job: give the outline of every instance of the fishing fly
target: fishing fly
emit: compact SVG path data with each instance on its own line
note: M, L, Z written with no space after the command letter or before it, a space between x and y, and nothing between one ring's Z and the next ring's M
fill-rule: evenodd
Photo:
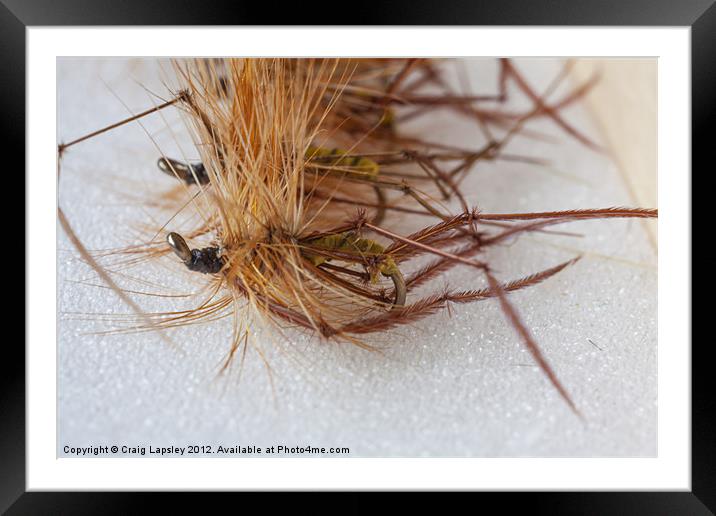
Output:
M79 239L59 203L59 221L84 260L138 315L137 330L156 330L214 319L227 313L239 318L249 309L280 329L297 328L326 341L344 341L372 350L371 335L392 331L455 305L495 299L510 325L559 394L575 413L580 413L510 299L510 293L539 284L571 265L578 257L506 282L498 280L485 252L527 233L549 233L558 224L591 219L657 217L657 209L612 207L517 213L488 213L468 202L460 186L481 162L507 160L529 162L531 158L509 154L509 144L517 135L530 136L527 122L546 117L583 145L594 149L599 147L564 120L559 110L578 101L594 83L582 84L556 102L549 99L566 77L568 64L543 93L533 90L510 59L500 59L498 93L480 96L456 93L447 84L435 59L260 59L175 60L173 69L180 87L157 106L58 146L58 171L70 148L115 128L170 109L179 110L188 124L200 159L193 162L162 154L157 157L156 172L171 177L177 186L169 193L156 192L174 213L148 241L113 251L113 255L135 261L162 258L175 260L213 286L213 297L191 310L158 314L144 313ZM488 142L475 149L440 143L429 134L417 136L401 132L403 122L443 111L475 121ZM419 288L447 275L457 265L474 269L475 285L419 295ZM515 85L532 104L521 113L503 109L507 83ZM171 226L176 214L190 211L195 215L193 227L180 230ZM404 234L395 221L405 215L422 222L417 230ZM245 332L236 330L230 342L229 361L246 342ZM192 243L203 239L211 242L203 247Z

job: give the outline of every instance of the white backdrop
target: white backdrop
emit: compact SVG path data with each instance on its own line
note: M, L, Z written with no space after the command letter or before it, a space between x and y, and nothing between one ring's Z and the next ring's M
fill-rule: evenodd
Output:
M77 258L64 234L58 230L58 454L64 447L120 444L153 446L220 445L349 446L352 456L650 456L656 455L656 255L639 220L589 221L562 227L584 237L529 235L488 254L501 279L517 278L583 253L582 261L537 287L510 296L586 419L575 418L531 358L493 300L459 307L376 339L384 353L371 353L346 345L325 344L306 335L291 333L289 343L255 325L253 340L263 350L271 367L275 394L260 356L250 352L239 380L237 371L217 378L218 368L227 351L231 333L230 320L170 332L174 349L153 333L102 336L92 333L115 327L96 314L130 313L112 291L78 282L100 283ZM158 192L172 184L155 167L159 151L136 123L73 147L64 158L59 200L84 243L93 250L131 243L135 224L151 223L151 210L127 194ZM554 136L553 142L515 138L509 152L551 159L551 167L504 162L479 165L465 185L471 202L489 212L535 211L633 204L612 161L589 150L544 120L529 126ZM153 61L59 59L58 64L58 141L66 141L128 115L118 98L136 112L152 103L143 87L164 94L158 65ZM128 289L176 294L200 287L197 278L170 259L123 272L150 284L125 281ZM405 129L458 145L479 147L479 131L474 123L448 115L418 120ZM167 155L179 156L173 136L190 157L197 157L175 112L144 119L146 127ZM495 92L496 67L492 61L469 61L466 66L474 92ZM518 59L517 64L535 86L544 88L560 67L558 61ZM145 309L165 311L186 308L184 299L135 297ZM564 112L570 122L598 140L599 136L582 106ZM445 279L453 286L481 285L473 270L457 268ZM426 290L442 288L446 280L438 280ZM525 106L513 90L514 106Z

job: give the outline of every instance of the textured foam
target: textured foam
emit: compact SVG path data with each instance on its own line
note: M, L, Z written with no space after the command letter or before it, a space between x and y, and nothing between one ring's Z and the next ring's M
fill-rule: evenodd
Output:
M237 361L226 375L217 375L230 345L232 318L167 332L173 347L154 332L105 335L96 333L132 324L119 318L132 312L111 290L102 287L95 274L80 261L58 225L58 397L58 455L65 446L137 445L149 447L198 445L350 447L350 456L655 456L657 449L657 257L640 220L585 221L558 227L584 236L531 234L488 252L500 280L514 279L582 254L583 260L540 285L509 295L584 416L584 422L573 414L534 362L494 300L456 307L410 326L370 339L383 350L381 354L321 341L314 336L289 331L284 338L253 320L250 342L261 350L272 374L255 348L249 350L240 376ZM140 224L164 225L145 200L173 184L155 168L160 153L138 123L129 125L70 148L64 158L59 200L81 239L91 249L105 249L134 243ZM528 126L551 136L549 141L517 137L509 146L510 153L550 159L550 167L513 162L481 163L464 184L470 203L489 213L633 205L614 164L607 157L588 150L544 118ZM65 141L128 116L122 102L136 113L153 103L144 88L164 96L167 64L148 60L58 60L58 140ZM175 294L202 289L202 279L169 258L123 270L115 279L128 290ZM404 130L461 146L477 148L485 142L475 122L447 113L414 121ZM168 156L198 158L175 110L143 119L143 124ZM456 67L452 79L460 86L465 72L475 93L493 93L498 69L493 61L475 60ZM560 68L557 60L517 60L518 65L537 89L544 89ZM485 286L477 272L460 266L420 291L429 292L451 286ZM171 311L190 307L185 297L132 296L146 311ZM595 139L599 137L583 107L577 104L563 112L570 123ZM521 109L529 104L512 88L509 104ZM406 219L396 224L407 231L416 223ZM181 216L167 228L181 229Z

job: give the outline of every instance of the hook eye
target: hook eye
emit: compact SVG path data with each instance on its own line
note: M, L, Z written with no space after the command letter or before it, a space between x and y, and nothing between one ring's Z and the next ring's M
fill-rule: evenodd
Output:
M167 242L177 256L185 263L191 262L192 256L191 250L184 239L178 234L174 232L170 232L167 237Z
M158 160L157 164L159 169L166 174L173 177L177 177L183 181L187 181L192 178L191 171L188 165L173 159L163 157Z

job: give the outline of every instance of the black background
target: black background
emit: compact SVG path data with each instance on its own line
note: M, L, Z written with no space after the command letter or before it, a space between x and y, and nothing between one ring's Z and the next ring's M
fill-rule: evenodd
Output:
M716 121L716 9L713 0L670 1L666 0L578 0L404 1L384 3L338 2L281 2L129 0L0 0L0 95L2 138L3 179L0 188L6 196L18 197L24 175L25 93L25 27L47 25L294 25L592 25L691 26L692 43L692 146L693 168L706 174L714 170L716 151L707 127ZM518 510L535 514L643 514L688 515L713 514L716 509L716 434L713 362L708 359L714 341L712 336L693 345L692 416L692 492L590 493L474 493L453 495L449 505L440 500L428 500L426 493L410 493L399 501L403 513L419 507L434 513L467 509L471 512L507 513ZM248 511L254 501L264 504L260 510L280 510L275 502L286 501L286 495L234 494L211 494L211 501L184 493L25 493L25 345L6 327L0 358L0 426L0 510L12 514L129 514L149 511L155 503L165 513L180 508L201 512ZM338 498L321 493L305 493L291 496L291 511L331 512L338 515L376 512L386 507L387 494L352 493ZM6 278L16 278L26 259L18 237L12 236L1 244L0 263ZM24 306L24 285L14 285L5 279L2 289L9 307ZM0 221L16 228L20 210L5 202ZM55 342L46 342L47 353L55 353ZM53 171L48 171L47 181L54 181ZM53 252L54 242L48 242L47 252ZM689 346L691 342L677 342L670 345ZM688 174L683 169L667 173ZM714 191L702 188L702 196ZM48 285L48 295L55 294Z

